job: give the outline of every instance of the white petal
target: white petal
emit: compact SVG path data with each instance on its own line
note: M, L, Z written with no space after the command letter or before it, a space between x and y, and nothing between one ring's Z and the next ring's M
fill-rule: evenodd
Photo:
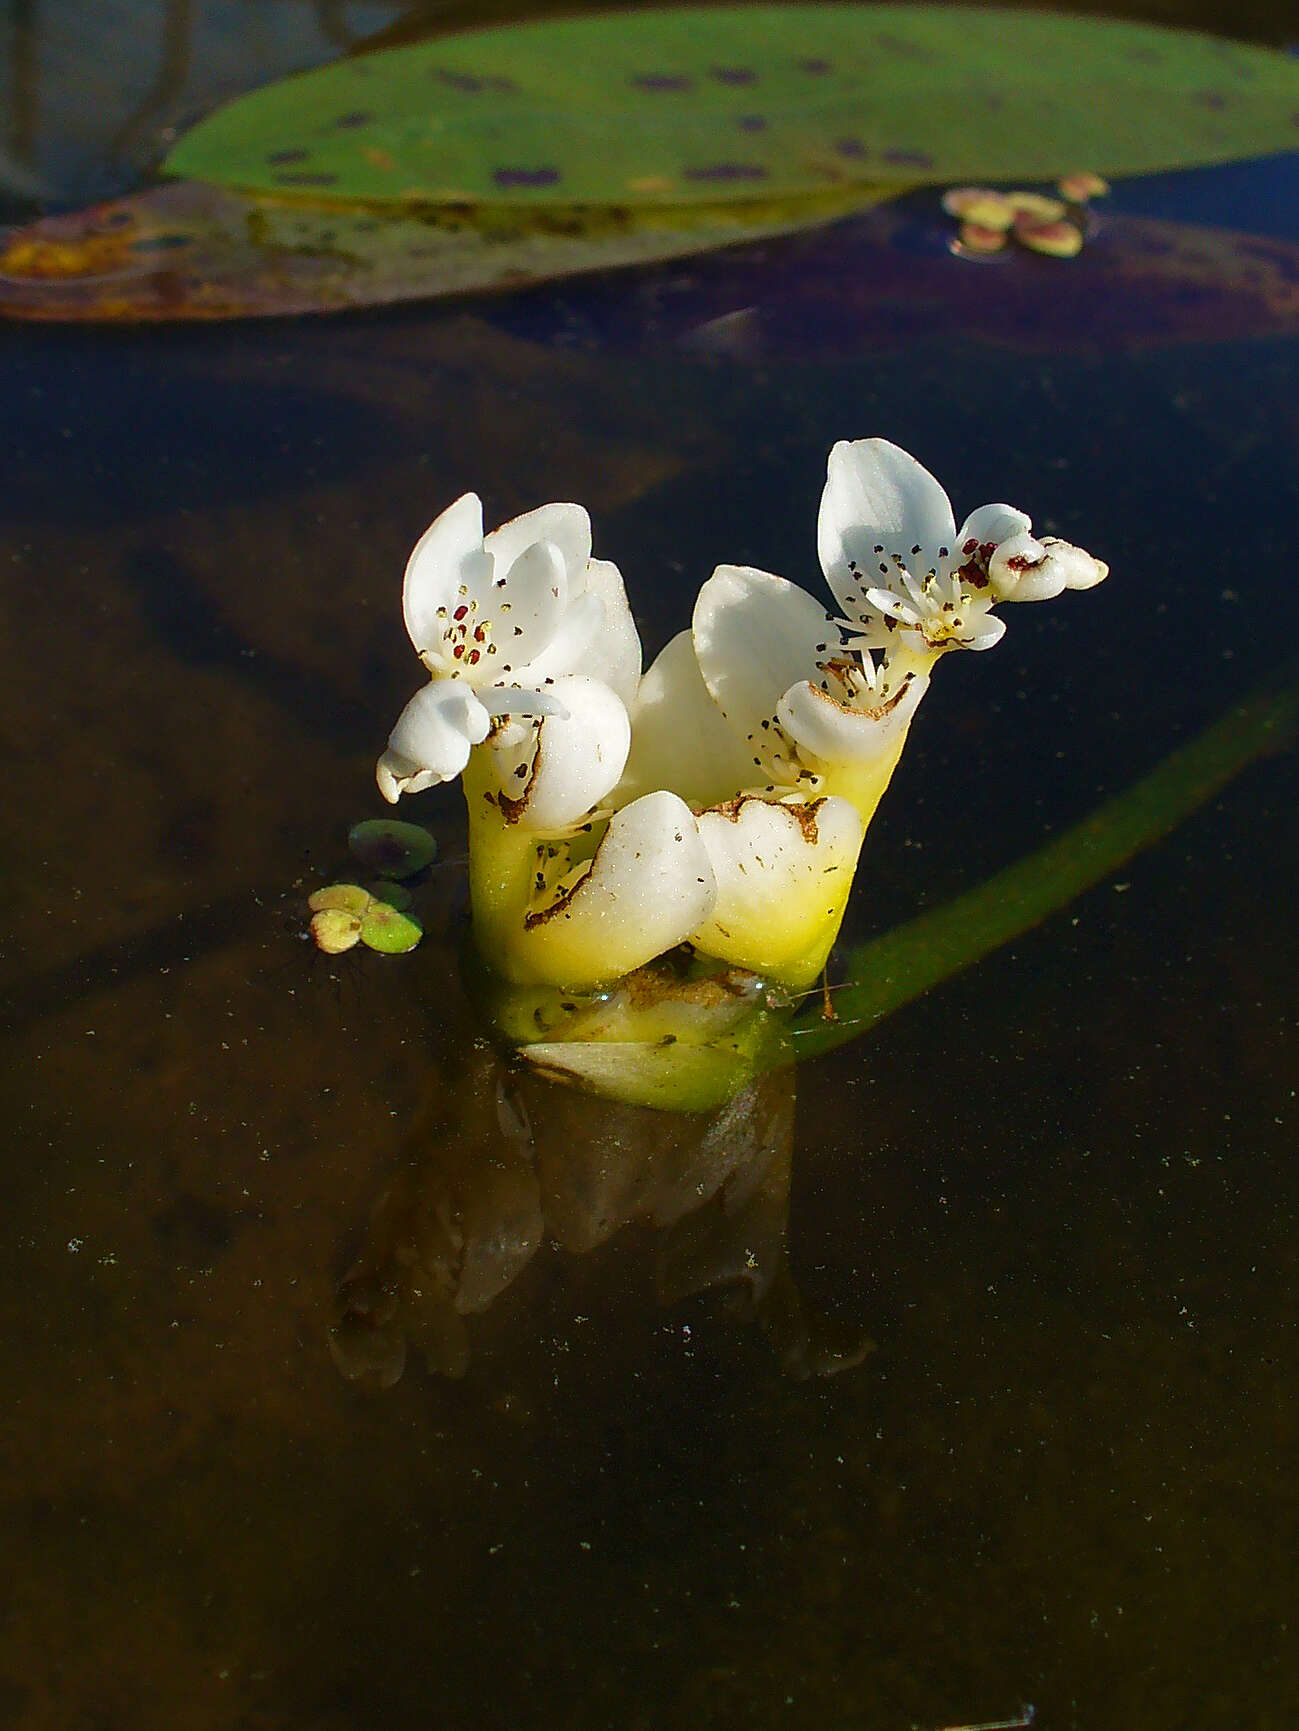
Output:
M822 969L841 922L865 828L858 811L844 798L828 798L795 805L744 797L720 809L702 813L697 823L717 881L717 897L709 917L692 935L691 941L703 952L799 989L813 982Z
M1031 529L1031 519L1023 512L1006 504L996 503L982 506L970 514L957 532L955 553L959 556L972 541L979 546L997 547L1014 535L1028 534Z
M381 789L391 802L403 792L416 792L435 783L455 779L465 768L471 747L486 738L490 723L488 714L469 685L461 680L433 680L414 695L403 711L390 735L388 750L383 754L377 773Z
M613 562L591 559L586 566L585 594L600 600L603 612L602 624L591 642L589 657L580 664L579 670L588 673L613 689L629 708L634 701L642 670L642 647L619 568Z
M569 602L544 647L526 663L510 665L510 678L537 689L573 672L590 671L597 660L597 642L604 623L603 607L597 595L583 594Z
M622 774L630 743L630 723L623 702L607 687L585 676L570 676L556 681L549 694L565 706L565 715L545 715L535 733L535 745L523 759L507 745L493 752L504 790L503 815L526 831L561 835L583 822L606 798Z
M838 442L831 450L818 521L818 550L825 577L850 618L859 617L863 585L890 577L890 555L897 553L905 559L916 558L911 549L918 547L926 561L939 558L941 547L954 551L955 525L950 502L941 485L914 457L884 439Z
M704 684L696 660L691 632L683 631L669 642L642 678L632 709L632 746L618 798L624 801L666 787L694 806L707 806L731 797L742 788L753 784L758 774L738 735L731 729Z
M713 874L693 816L683 802L669 792L659 791L638 799L614 815L585 875L546 906L529 913L525 931L506 960L513 977L521 983L545 982L573 990L587 989L623 975L681 943L707 915L716 892Z
M491 568L483 552L482 505L478 495L468 492L439 515L418 541L408 560L403 587L403 606L406 628L418 653L437 647L444 635L443 621L436 616L439 608L453 609L461 584L479 583Z
M391 804L396 804L403 794L417 794L437 784L443 779L432 771L424 770L410 760L389 749L382 754L376 765L376 780L382 796Z
M960 647L976 651L986 650L1000 641L1006 630L1005 621L990 613L972 618L963 635L955 640Z
M564 557L559 547L547 541L536 541L524 548L508 568L495 566L488 600L483 605L498 653L479 666L492 678L520 677L520 669L536 659L550 644L564 618L568 602L568 588ZM529 675L523 682L534 683Z
M891 701L874 711L845 706L823 691L818 684L805 681L793 686L781 699L778 714L785 729L817 767L845 765L864 766L896 753L929 682L927 678L915 676L906 682Z
M546 541L557 547L562 557L571 593L580 592L591 551L592 534L589 516L583 507L570 503L551 503L522 514L487 535L484 545L494 562L498 574L504 574L524 551L535 542Z
M799 587L769 573L749 567L720 566L703 586L695 606L692 629L696 656L704 682L727 720L742 740L752 765L750 784L767 772L787 774L787 748L772 728L778 702L791 685L814 674L818 659L839 648L839 631L816 601Z

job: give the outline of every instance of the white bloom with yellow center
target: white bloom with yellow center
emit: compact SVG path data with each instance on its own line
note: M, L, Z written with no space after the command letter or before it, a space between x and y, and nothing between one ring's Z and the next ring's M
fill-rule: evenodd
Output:
M909 454L884 439L838 442L831 451L818 522L818 548L825 577L844 611L853 641L869 647L904 647L915 655L930 656L953 648L986 649L999 640L1006 626L990 611L995 602L1047 599L1067 588L1089 588L1103 579L1109 568L1080 549L1053 538L1034 540L1028 515L1001 502L980 507L957 529L949 497L933 475Z
M462 774L472 748L486 739L496 717L562 715L563 706L550 689L557 679L580 668L609 686L625 704L632 698L640 670L640 646L617 566L591 558L591 524L584 508L564 502L542 506L483 536L481 499L470 492L446 509L422 536L407 562L402 607L410 639L432 679L403 710L376 771L380 789L389 802Z

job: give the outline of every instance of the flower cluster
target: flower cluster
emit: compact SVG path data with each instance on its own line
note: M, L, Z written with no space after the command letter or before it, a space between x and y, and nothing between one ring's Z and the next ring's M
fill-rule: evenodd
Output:
M950 250L958 257L977 259L1004 257L1013 243L1030 251L1061 259L1077 257L1094 225L1088 202L1109 192L1109 185L1098 175L1082 171L1062 178L1057 184L1059 199L1029 191L1000 191L979 187L955 187L942 196L943 209L960 222L959 233L950 243Z
M480 500L470 493L445 510L417 544L406 571L403 613L414 646L431 678L400 716L376 772L386 799L462 776L469 811L471 896L476 940L488 965L513 984L591 993L684 945L700 956L798 991L816 980L839 929L866 828L888 783L937 660L954 649L987 649L1004 633L998 603L1040 600L1100 582L1108 567L1077 547L1033 532L1029 517L1004 503L980 507L958 528L945 490L912 456L874 438L834 445L817 525L820 560L837 612L785 579L751 567L720 566L700 589L690 629L673 639L642 677L640 642L617 567L593 557L589 517L576 504L543 505L484 536Z

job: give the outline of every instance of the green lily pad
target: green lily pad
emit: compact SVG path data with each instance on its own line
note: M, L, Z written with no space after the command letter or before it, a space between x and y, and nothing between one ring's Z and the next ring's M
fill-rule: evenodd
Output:
M167 173L263 194L373 204L485 206L677 205L804 195L847 184L1051 176L1079 167L1117 176L1251 156L1299 146L1299 63L1281 53L1197 34L1093 17L925 5L754 5L612 13L492 28L350 58L249 94L220 109L180 141L163 164Z
M401 879L413 876L428 867L436 857L437 847L435 839L427 829L413 823L388 819L372 819L355 824L349 831L348 843L351 853L365 871L383 878Z

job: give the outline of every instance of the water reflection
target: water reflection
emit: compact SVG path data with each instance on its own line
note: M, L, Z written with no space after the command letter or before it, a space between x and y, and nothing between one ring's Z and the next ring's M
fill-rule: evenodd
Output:
M508 1064L466 1028L459 1050L435 1068L392 1175L373 1207L363 1248L340 1285L330 1350L346 1378L388 1388L399 1380L413 1354L443 1376L462 1377L470 1366L473 1319L500 1301L546 1243L572 1256L588 1253L636 1224L653 1233L654 1287L665 1305L710 1291L725 1290L735 1315L758 1323L787 1374L831 1375L861 1363L872 1348L869 1339L846 1340L804 1304L789 1266L787 1231L795 1129L795 1077L790 1069L764 1076L714 1113L676 1113L592 1098Z

